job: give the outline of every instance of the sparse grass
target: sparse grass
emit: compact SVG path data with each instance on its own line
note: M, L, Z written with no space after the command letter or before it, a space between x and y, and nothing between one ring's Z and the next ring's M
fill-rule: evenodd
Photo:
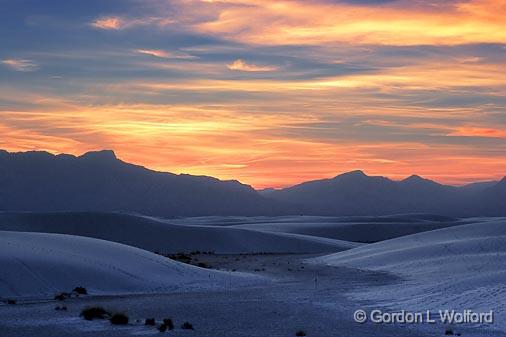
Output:
M89 307L82 310L80 316L82 316L85 320L102 319L106 319L112 316L111 315L111 314L104 309L100 307Z
M194 330L194 328L192 324L188 322L184 322L181 327L181 329L190 330Z
M301 337L306 336L306 332L304 330L301 330L297 331L295 335L299 337Z
M173 254L166 256L169 258L173 260L175 260L179 262L190 264L192 260L192 256L188 254L182 253L176 253L178 254Z
M197 265L198 267L205 268L210 268L210 266L203 262L199 262Z
M129 317L122 313L115 313L110 319L111 324L116 325L127 325L129 322Z

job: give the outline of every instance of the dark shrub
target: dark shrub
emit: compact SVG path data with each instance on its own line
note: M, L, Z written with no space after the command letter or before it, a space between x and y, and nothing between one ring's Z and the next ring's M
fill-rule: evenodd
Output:
M172 320L173 319L168 318L164 318L166 319L163 319L163 323L167 326L168 330L173 330L174 328L174 324Z
M54 296L55 301L56 300L63 301L66 299L70 298L70 294L65 292L61 292L63 293L59 293Z
M115 313L110 319L111 324L116 325L127 325L129 322L129 318L125 314L119 313Z
M184 322L181 327L183 329L189 330L193 330L194 329L192 324L188 322Z
M17 302L17 301L12 299L8 299L7 302L7 304L11 305L15 305Z
M74 288L73 292L74 292L81 295L87 295L88 293L86 288L79 286L81 287L78 287Z
M300 330L296 332L296 336L301 337L306 336L306 332L302 330Z
M206 263L202 262L199 262L198 265L198 267L205 268L209 268L209 267Z
M453 337L454 333L452 329L446 329L445 331L445 335L452 335Z
M155 320L154 318L150 318L145 320L145 325L150 326L154 326L155 324Z
M167 330L167 326L165 324L161 324L158 328L159 331L162 332L166 332Z
M111 314L102 308L100 307L90 307L82 310L80 316L87 320L100 319L105 319L111 316Z

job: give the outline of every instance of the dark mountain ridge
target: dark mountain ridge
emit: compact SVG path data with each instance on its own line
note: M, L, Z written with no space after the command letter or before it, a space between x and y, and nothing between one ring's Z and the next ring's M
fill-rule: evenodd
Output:
M258 192L251 187L234 180L223 181L212 177L159 172L121 161L110 150L91 152L78 156L62 154L55 155L45 152L10 153L0 150L0 210L7 211L51 212L70 211L123 211L162 216L247 215L383 215L407 213L427 213L451 216L506 216L506 177L498 182L476 183L461 187L448 186L414 175L400 181L396 181L380 176L369 176L358 170L342 174L333 178L311 181L283 189L268 189Z
M70 155L55 155L45 152L10 153L3 151L0 154L0 210L17 211L125 211L164 216L233 215L275 214L286 211L280 202L273 202L262 197L250 186L234 181L222 181L215 178L205 176L179 175L154 171L135 165L129 164L117 159L113 151L104 151L90 152L78 157Z

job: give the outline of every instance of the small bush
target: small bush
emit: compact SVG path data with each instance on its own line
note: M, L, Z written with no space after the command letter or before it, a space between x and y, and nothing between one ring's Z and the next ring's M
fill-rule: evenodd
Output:
M172 320L173 319L168 318L164 318L166 319L163 319L163 323L167 326L168 330L173 330L174 328L174 324Z
M12 299L8 299L7 302L7 304L12 305L18 304L17 303L17 301Z
M61 311L67 311L67 307L65 306L58 306L54 308L56 309L54 310Z
M81 316L86 320L101 319L105 319L112 316L111 315L111 314L102 308L100 307L90 307L82 310L80 316Z
M166 332L167 330L167 326L165 324L161 324L158 328L159 331L162 332Z
M148 326L154 326L155 324L155 320L154 318L150 318L145 320L145 325Z
M119 313L115 313L110 319L111 324L116 325L127 325L129 322L129 318L125 314Z
M184 322L181 327L182 329L189 330L194 330L194 329L192 324L188 322Z
M60 301L64 301L66 299L70 298L70 294L65 292L63 292L56 294L54 297L54 299Z
M446 329L445 331L445 335L449 336L447 335L449 335L453 336L454 334L453 330L451 329Z
M87 295L88 293L86 288L80 286L75 288L74 288L73 292L78 294L81 295Z
M302 330L298 330L300 331L297 331L295 335L299 337L301 337L306 336L306 332Z

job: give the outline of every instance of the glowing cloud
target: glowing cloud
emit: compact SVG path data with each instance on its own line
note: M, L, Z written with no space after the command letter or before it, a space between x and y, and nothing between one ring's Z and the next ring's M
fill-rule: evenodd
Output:
M176 53L170 52L164 50L142 49L137 49L136 51L141 54L149 55L155 57L160 58L171 59L194 59L197 58L189 54L177 52Z
M1 63L10 68L16 71L24 72L28 72L35 71L38 69L38 65L33 62L33 61L21 59L6 59L1 61Z
M95 0L85 13L77 9L58 12L60 0L55 0L55 10L50 22L38 18L37 29L27 28L22 20L4 20L0 25L7 32L17 32L4 46L11 55L0 61L0 147L9 150L38 149L79 154L92 149L111 148L124 160L164 171L210 175L225 179L236 179L260 188L285 186L308 180L334 176L338 173L355 169L399 179L415 173L446 183L461 183L502 178L506 169L506 10L504 0L419 1L255 0L162 0L110 2ZM31 14L48 11L43 1L27 1ZM12 7L25 15L28 8L13 1Z
M93 22L92 21L92 26L99 29L110 30L118 30L124 28L126 23L120 18L118 17L101 17L103 18L99 18Z
M278 67L270 66L263 66L247 63L240 59L236 59L233 63L229 64L227 64L227 68L231 70L247 72L265 72L276 71Z

